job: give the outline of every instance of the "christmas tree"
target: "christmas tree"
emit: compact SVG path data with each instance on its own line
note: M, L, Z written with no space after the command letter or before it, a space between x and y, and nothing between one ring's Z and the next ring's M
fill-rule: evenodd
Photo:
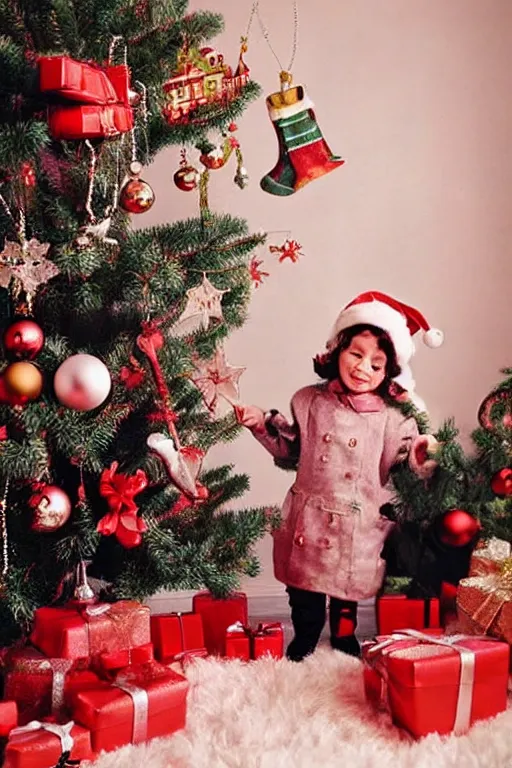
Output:
M233 70L204 42L222 31L223 17L206 11L187 15L185 0L0 0L0 205L2 313L4 359L0 382L0 527L2 547L0 607L0 643L6 644L26 629L37 606L62 602L74 595L87 599L90 585L83 576L96 577L106 599L145 598L160 589L208 588L217 596L229 594L243 575L256 576L259 566L252 547L271 523L264 509L225 510L248 489L248 478L225 466L206 469L202 462L210 446L234 439L239 431L228 403L236 400L241 369L227 364L222 341L244 323L251 289L250 254L264 236L249 233L246 221L210 210L208 199L209 171L237 157L236 183L243 188L247 180L233 122L260 92L245 64L246 41L242 39L240 60ZM168 144L182 148L182 164L174 179L181 190L197 190L200 200L197 218L134 231L131 217L151 207L154 197L142 170ZM200 151L201 174L186 160L186 149Z
M406 586L417 592L439 594L443 582L457 584L468 572L471 555L478 542L485 542L494 537L510 542L512 538L512 471L510 464L512 445L512 369L504 369L504 380L487 395L478 410L479 426L471 433L472 445L468 451L464 450L458 438L458 431L453 420L447 420L436 433L437 444L434 456L439 465L429 482L420 481L405 465L399 465L393 475L396 497L386 513L398 523L386 545L384 555L387 561L390 589L403 587L402 577L408 580Z

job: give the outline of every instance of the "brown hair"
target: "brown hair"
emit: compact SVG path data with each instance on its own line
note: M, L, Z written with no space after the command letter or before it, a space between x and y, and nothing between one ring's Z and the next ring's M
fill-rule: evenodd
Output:
M331 381L339 378L338 359L340 353L349 347L354 337L364 332L369 332L376 338L379 348L386 356L385 378L376 391L381 395L391 395L396 385L392 380L400 374L401 369L398 363L395 349L389 334L378 327L368 324L357 324L341 331L338 338L338 343L334 350L325 357L314 360L314 371L321 378Z

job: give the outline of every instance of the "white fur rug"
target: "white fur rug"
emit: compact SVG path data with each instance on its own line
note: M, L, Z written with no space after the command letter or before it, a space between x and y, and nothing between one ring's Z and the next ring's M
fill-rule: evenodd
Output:
M186 670L191 686L189 697L187 728L174 736L104 754L94 764L94 768L335 768L342 766L369 768L512 768L512 708L488 722L476 724L468 735L460 738L431 735L418 742L395 727L385 713L376 714L365 704L362 682L362 667L360 661L321 646L315 654L300 664L267 658L247 664L236 660L199 659Z

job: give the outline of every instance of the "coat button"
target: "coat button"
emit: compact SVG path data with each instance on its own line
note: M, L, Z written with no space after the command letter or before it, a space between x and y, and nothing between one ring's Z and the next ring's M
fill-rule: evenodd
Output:
M320 461L323 463L327 463L329 459L328 458L326 455L321 455L320 457Z
M332 542L327 538L322 538L319 543L325 548L328 549L332 548Z
M332 435L329 433L327 433L323 435L323 441L326 443L330 443L332 440Z
M357 439L356 438L352 438L348 441L348 445L351 449L352 448L356 447L357 443Z
M352 473L350 472L346 472L344 476L346 480L351 480L353 477Z
M304 546L304 537L301 533L300 535L296 536L294 540L294 542L297 546L302 547Z

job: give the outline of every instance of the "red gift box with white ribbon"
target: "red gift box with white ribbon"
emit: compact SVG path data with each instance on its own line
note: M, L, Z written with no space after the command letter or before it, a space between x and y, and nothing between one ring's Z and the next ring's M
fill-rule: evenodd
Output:
M184 677L153 661L149 664L129 667L121 671L112 683L100 682L94 687L74 692L70 703L74 720L90 729L92 746L95 753L101 750L110 751L130 743L141 743L155 737L169 735L186 726L186 703L189 684Z
M435 732L442 734L454 733L458 735L465 733L474 722L492 717L506 709L509 656L509 645L490 638L478 636L425 634L412 629L363 643L364 679L367 699L375 706L388 709L395 724L406 729L417 738Z
M159 661L173 661L177 655L187 651L203 649L205 645L202 619L201 615L190 612L180 613L173 613L152 615L150 620L151 636L155 651L155 656Z
M12 730L5 751L5 760L2 768L38 768L57 765L64 753L68 755L70 760L91 760L94 756L91 748L90 735L87 729L73 723L73 721L60 725L50 722L42 722L34 720L24 726Z
M18 725L18 711L17 702L13 700L0 701L0 738L5 737L9 734L10 731Z
M260 623L254 628L244 625L240 622L237 622L226 629L225 650L225 656L229 658L238 658L244 660L256 660L266 655L275 658L282 658L284 650L284 642L283 627L281 623Z

